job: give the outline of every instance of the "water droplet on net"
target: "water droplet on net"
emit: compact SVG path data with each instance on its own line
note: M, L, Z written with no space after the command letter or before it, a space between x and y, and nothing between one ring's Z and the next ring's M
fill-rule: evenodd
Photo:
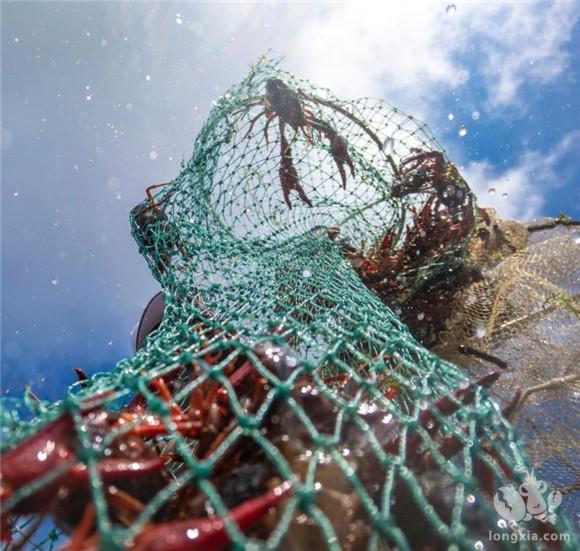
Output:
M145 77L146 82L147 81L150 81L151 79L151 77L148 73Z
M463 125L461 125L458 130L458 135L463 138L464 137L468 134L468 130L467 126Z
M480 115L479 111L475 110L474 110L471 115L471 118L476 121L480 119Z
M479 339L483 339L486 335L486 330L485 326L481 325L477 325L479 326L474 327L474 336Z
M181 25L183 22L183 20L180 14L178 12L176 15L176 24Z
M488 189L488 194L490 195L494 195L496 193L496 189L492 187Z
M575 231L571 233L571 238L574 244L580 245L580 231Z
M509 193L506 192L502 193L502 197L505 198L509 197L508 196L508 194Z
M453 119L455 118L453 113L449 113L447 117L449 121L455 120Z
M312 272L308 269L304 269L302 273L302 276L305 278L307 278L311 276L312 274Z
M384 153L388 155L392 153L394 149L394 140L392 137L388 137L384 140L383 145L383 149Z
M91 101L92 99L92 95L87 95L86 98L87 101Z
M456 14L457 9L455 4L449 4L448 6L447 4L446 11L447 15L452 16Z
M149 157L152 161L153 160L157 159L158 155L158 153L154 150L153 150L149 153Z
M54 286L57 286L58 284L58 280L59 279L55 278L51 280L51 284Z

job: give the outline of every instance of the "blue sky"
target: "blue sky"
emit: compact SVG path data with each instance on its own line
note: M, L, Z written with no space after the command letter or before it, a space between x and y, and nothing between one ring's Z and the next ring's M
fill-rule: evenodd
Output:
M580 56L580 3L576 2L454 3L456 9L446 9L450 2L385 2L374 4L292 4L58 3L2 3L2 392L11 397L28 381L42 398L57 399L73 379L72 366L91 372L111 369L117 360L131 353L129 334L143 307L157 287L129 234L128 212L142 197L145 186L176 177L181 160L190 158L194 139L213 101L243 76L258 56L269 50L285 57L284 68L331 88L339 97L377 96L426 121L477 192L482 205L496 207L504 216L525 219L564 212L580 219ZM458 137L459 125L468 126L467 137Z

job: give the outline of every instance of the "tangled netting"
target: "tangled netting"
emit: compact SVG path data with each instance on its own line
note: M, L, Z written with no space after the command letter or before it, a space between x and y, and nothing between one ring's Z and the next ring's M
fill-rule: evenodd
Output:
M493 495L500 491L500 506L517 505L507 490L523 482L528 465L511 425L486 390L499 376L493 371L476 382L414 340L402 317L425 343L436 338L437 312L469 273L464 263L477 209L467 186L423 123L378 100L340 101L330 93L281 71L275 63L263 59L239 85L217 100L196 141L193 156L174 180L161 186L131 213L133 235L163 290L166 307L162 322L134 357L121 361L114 371L74 383L64 401L48 406L28 394L22 403L3 404L2 524L5 532L51 548L55 537L45 519L70 536L69 549L95 548L174 549L268 548L293 549L486 549L514 545L489 538L489 532L512 535L525 527L540 537L566 533L572 538L559 546L575 548L573 531L562 517L546 522L537 515L504 520L494 508ZM36 414L32 422L22 413L27 408ZM525 540L521 548L541 546Z

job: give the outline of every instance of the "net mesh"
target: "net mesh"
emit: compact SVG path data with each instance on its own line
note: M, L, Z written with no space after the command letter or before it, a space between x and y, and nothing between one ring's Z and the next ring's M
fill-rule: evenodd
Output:
M473 276L469 261L469 246L478 210L468 187L423 123L385 103L367 98L348 102L282 71L274 61L261 60L244 80L216 102L195 143L193 155L179 175L131 211L132 230L140 250L163 289L166 307L162 323L133 357L120 362L114 370L73 384L64 400L48 405L28 393L23 400L3 402L3 528L41 548L51 548L56 528L71 536L71 548L197 549L262 546L285 549L494 548L487 531L510 533L520 529L518 522L499 521L492 497L499 488L522 482L528 464L514 430L486 389L496 378L496 373L472 384L465 372L430 352L410 332L427 345L438 341L445 326L443 308ZM531 520L536 531L573 532L562 516L555 525Z

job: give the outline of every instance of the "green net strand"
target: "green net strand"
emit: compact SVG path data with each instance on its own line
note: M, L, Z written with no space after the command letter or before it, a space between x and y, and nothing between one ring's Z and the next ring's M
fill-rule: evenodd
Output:
M52 405L30 397L2 402L2 446L5 459L68 415L73 427L60 443L69 455L54 469L9 490L2 510L16 540L35 516L52 518L55 528L69 535L77 530L87 510L94 509L94 523L84 536L90 544L104 549L141 548L142 536L153 528L191 519L222 517L228 545L236 549L488 549L541 547L540 543L503 544L488 540L488 531L511 534L527 525L500 521L491 496L501 487L522 483L528 465L517 436L485 389L471 383L462 371L426 350L397 315L425 285L464 265L468 230L447 247L421 252L421 260L401 263L390 303L361 276L361 269L403 250L417 235L417 217L447 217L453 224L475 214L476 204L465 183L442 156L448 186L434 190L425 185L438 169L432 156L405 172L406 160L425 152L443 152L424 123L381 101L367 98L346 102L281 70L275 61L261 60L244 80L217 101L195 142L193 155L177 177L131 211L131 228L140 250L162 288L166 306L162 323L133 357L121 361L114 370L71 385L65 399ZM310 123L303 128L282 127L263 100L271 79L279 79L296 93ZM268 492L286 480L293 490L247 530L232 519L237 507ZM156 471L114 480L102 471L103 461L160 461ZM286 201L281 183L281 163L286 142L305 200L294 186ZM561 548L575 548L573 528L561 517L553 527L532 520L530 530L571 534ZM346 185L332 150L338 136L345 141L353 170L345 163ZM72 482L61 475L85 464L88 483ZM29 540L35 548L52 549L53 536ZM446 415L432 405L445 396L454 411ZM427 213L424 206L436 194L438 203ZM158 384L161 379L172 395L169 401ZM163 428L155 434L138 433L153 426ZM462 399L456 392L471 393L472 400ZM381 249L388 231L391 243Z

